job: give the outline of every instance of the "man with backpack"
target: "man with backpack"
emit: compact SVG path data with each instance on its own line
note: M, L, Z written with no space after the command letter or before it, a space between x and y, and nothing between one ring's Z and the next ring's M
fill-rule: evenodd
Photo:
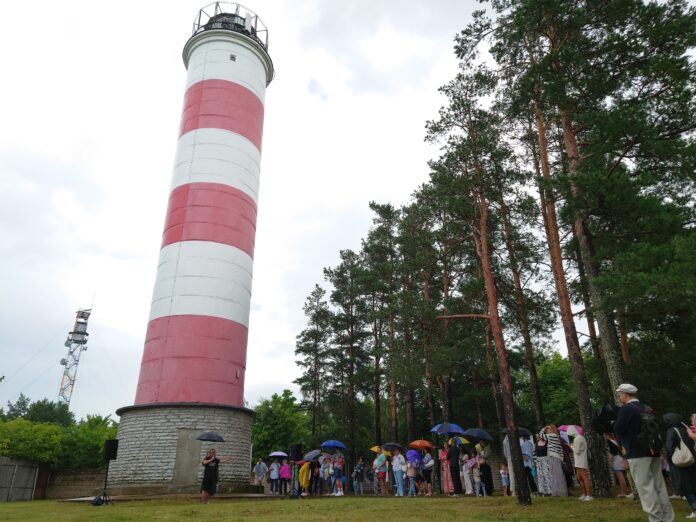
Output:
M646 405L641 404L636 395L638 391L636 387L630 384L622 384L615 390L622 405L618 412L617 418L613 425L613 429L625 451L627 460L640 498L643 511L649 514L649 522L674 522L674 512L669 499L666 486L661 471L661 455L662 445L661 430L652 409Z

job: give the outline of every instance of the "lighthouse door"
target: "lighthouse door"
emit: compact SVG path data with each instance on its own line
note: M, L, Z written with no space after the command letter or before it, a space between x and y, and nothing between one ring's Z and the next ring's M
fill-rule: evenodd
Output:
M200 430L195 430L181 427L178 431L176 454L176 458L173 472L172 485L188 485L195 484L199 481L198 476L198 472L200 468L201 454L201 441L195 439L200 434Z

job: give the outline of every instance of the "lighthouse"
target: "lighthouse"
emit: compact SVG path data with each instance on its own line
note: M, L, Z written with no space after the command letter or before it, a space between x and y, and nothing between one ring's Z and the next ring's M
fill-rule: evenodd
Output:
M200 463L209 444L195 439L202 432L213 431L223 436L226 442L214 444L219 454L232 455L232 463L220 468L220 487L234 490L248 484L251 454L251 425L253 412L244 407L244 386L264 113L265 90L275 74L268 50L268 31L259 16L238 3L216 2L201 9L194 21L192 34L182 50L187 73L182 114L157 271L134 404L117 410L120 417L118 454L110 469L109 481L115 493L173 493L198 491L202 469Z

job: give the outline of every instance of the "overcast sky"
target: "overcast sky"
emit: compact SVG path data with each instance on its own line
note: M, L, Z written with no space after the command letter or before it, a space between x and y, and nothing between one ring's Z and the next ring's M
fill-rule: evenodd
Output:
M1 2L2 81L0 85L0 371L0 404L15 400L21 391L35 400L45 397L56 401L63 368L58 362L67 354L63 344L78 308L93 306L88 347L81 360L71 406L78 418L88 413L111 414L119 407L133 404L169 191L186 74L180 55L200 6L200 0L95 2L65 1ZM294 363L294 340L304 324L301 306L315 283L322 280L322 267L337 264L339 248L358 248L370 224L369 200L402 204L427 176L426 162L438 152L423 142L425 119L433 118L443 101L436 90L457 72L451 38L468 22L477 2L456 0L416 1L249 0L247 4L269 27L269 49L277 74L267 91L245 396L250 406L291 385L299 373Z

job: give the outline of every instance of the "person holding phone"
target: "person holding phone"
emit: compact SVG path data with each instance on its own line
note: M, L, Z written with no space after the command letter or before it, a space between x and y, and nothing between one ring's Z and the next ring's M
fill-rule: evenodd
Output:
M201 486L201 503L208 504L210 497L211 496L215 495L219 478L219 464L231 462L232 457L228 457L222 460L217 458L215 448L209 449L205 458L203 459L202 464L204 468L203 478Z

